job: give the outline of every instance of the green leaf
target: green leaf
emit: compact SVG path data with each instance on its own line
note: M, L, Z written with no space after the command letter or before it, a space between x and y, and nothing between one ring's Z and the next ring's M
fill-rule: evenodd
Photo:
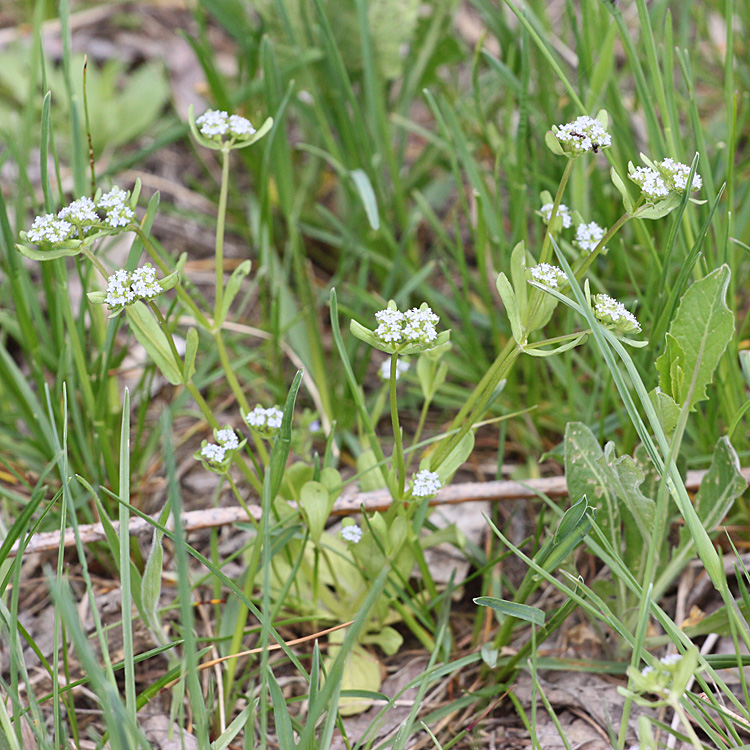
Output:
M378 462L374 453L372 450L365 450L356 458L356 466L360 489L364 492L382 489L387 486L381 467L377 466Z
M127 306L125 310L133 332L139 342L145 349L158 368L172 385L182 384L183 380L182 368L176 362L166 336L155 317L144 303L138 301L131 305Z
M728 438L721 436L714 449L711 464L695 496L694 507L706 531L711 532L719 525L731 508L733 503L747 488L748 484L742 473L738 457ZM689 535L688 528L682 527L681 536Z
M543 626L545 621L545 615L542 610L531 606L489 596L481 596L473 599L474 603L480 606L486 606L504 615L517 618L534 624L538 626Z
M374 230L378 230L380 226L379 216L376 196L369 178L366 172L360 168L350 171L350 175L364 206L370 227Z
M314 543L318 543L324 529L336 496L331 494L324 485L316 481L309 481L301 489L299 504L303 509L310 531L310 537Z
M436 469L443 487L447 486L454 473L467 461L473 450L475 441L473 431L470 430L460 441ZM426 464L420 468L429 469L429 460L426 460Z
M706 387L711 381L722 355L733 335L733 316L726 304L725 299L731 271L724 265L692 284L683 296L667 335L667 349L657 361L656 366L660 376L660 387L681 406L690 398L689 409L693 410L696 403L707 398Z
M654 205L646 204L636 211L633 216L640 219L658 220L662 218L679 206L682 196L677 193L672 192L668 197Z
M78 255L81 251L81 242L71 240L63 245L42 250L37 249L28 245L20 244L15 245L18 250L25 256L36 261L47 261L62 257L68 257Z
M190 328L187 333L186 340L186 348L183 372L183 382L187 384L191 381L196 371L195 362L197 354L199 340L198 331L194 328Z
M513 335L517 342L522 343L525 341L525 333L521 321L519 308L516 299L515 293L505 273L501 272L498 276L496 282L496 286L499 294L506 309Z
M671 396L663 392L660 387L656 387L649 392L649 398L653 406L663 430L668 436L676 425L680 414L680 408Z
M226 319L230 307L241 287L242 282L246 276L250 273L251 267L251 260L244 260L232 273L224 291L224 296L222 299L222 306L220 312L220 317L216 324L219 325Z
M381 685L381 673L382 665L376 657L356 642L346 655L344 661L343 672L341 676L340 687L342 691L365 691L373 693L378 691ZM353 716L364 712L372 706L372 699L356 697L342 697L338 701L338 711L343 716ZM328 672L342 647L330 643L328 655L324 661Z
M372 633L366 634L360 638L360 643L368 645L376 645L380 647L384 653L390 656L396 654L404 641L403 636L392 627L387 626L382 628L376 633Z
M626 185L613 166L610 171L611 179L615 187L621 195L624 207L627 213L632 214L634 206Z

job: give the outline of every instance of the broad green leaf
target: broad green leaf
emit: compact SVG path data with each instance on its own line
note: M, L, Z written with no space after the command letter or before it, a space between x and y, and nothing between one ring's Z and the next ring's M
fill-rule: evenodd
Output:
M732 337L734 328L733 317L725 301L726 293L730 278L730 271L728 265L724 265L692 284L683 296L676 314L670 325L667 341L667 349L657 361L657 369L660 375L660 387L680 405L686 403L692 385L689 408L693 409L696 403L707 398L706 387L711 381L715 370L725 349ZM684 378L679 377L679 369L684 374Z
M316 481L309 481L302 487L299 504L303 508L309 527L311 540L317 544L325 527L335 498L324 485Z
M470 430L435 470L438 473L442 486L447 486L454 473L467 461L473 450L475 441L473 431ZM421 468L429 469L429 462Z
M540 609L527 605L488 596L473 598L474 603L480 606L486 606L504 615L517 618L529 622L538 626L543 626L545 621L545 613Z
M381 489L386 487L386 482L382 471L382 467L377 467L377 460L372 450L365 450L356 458L356 466L359 477L359 488L364 492Z
M615 187L621 195L624 207L627 213L633 213L633 202L628 191L627 187L617 171L612 167L610 171L611 179Z
M81 245L80 241L71 241L60 246L42 250L37 249L28 245L20 244L15 245L19 252L31 259L37 261L44 261L51 260L62 257L66 257L78 255L81 251Z
M657 220L662 218L678 207L682 199L682 196L673 192L668 197L654 205L647 204L636 210L633 216L640 219Z
M496 286L499 294L506 309L513 335L517 342L522 343L525 341L525 335L514 290L505 274L501 272L498 276L496 282Z
M360 639L361 643L367 645L376 645L380 647L384 653L390 656L398 652L404 640L402 635L392 627L385 626L376 633L371 633L363 635Z
M680 408L671 396L663 392L660 387L656 387L649 392L649 398L654 408L662 428L668 436L676 426L680 413Z
M382 666L377 657L356 642L345 657L340 686L341 691L358 691L377 692L381 685L381 674ZM338 704L338 711L343 716L353 716L364 712L372 706L372 699L356 697L340 697ZM330 643L328 655L324 661L328 673L341 648Z
M183 383L183 376L181 364L176 362L166 336L155 317L144 303L138 301L125 308L133 333L162 373L173 386Z
M721 522L729 511L733 503L747 488L748 484L742 473L738 456L727 437L721 437L715 446L710 467L702 480L694 502L695 509L705 529L709 532L713 531ZM681 530L681 541L689 538L689 530L684 526Z
M199 339L196 328L190 328L187 333L186 340L186 350L183 371L183 381L186 385L191 381L196 371L195 362L197 354Z

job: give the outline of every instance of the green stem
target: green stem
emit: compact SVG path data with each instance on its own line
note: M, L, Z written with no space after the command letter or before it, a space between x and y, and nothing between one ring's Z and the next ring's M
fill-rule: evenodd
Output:
M222 151L222 170L220 194L216 229L215 252L216 276L214 324L218 327L223 322L221 313L224 290L224 274L223 249L227 202L229 175L229 149L225 147Z
M412 461L415 454L415 449L419 442L426 420L427 415L431 402L431 398L425 398L421 411L417 427L412 440L410 454L406 466L406 472L408 473Z
M398 415L396 387L397 375L398 354L394 352L391 356L390 371L390 404L391 418L394 436L394 446L393 457L397 474L396 482L399 493L395 500L402 498L405 490L406 472L404 457L403 440Z
M631 213L624 213L604 235L592 252L586 257L578 268L574 268L576 278L580 280L594 261L604 248L606 243L633 217Z
M475 405L469 417L454 436L449 441L441 443L433 455L430 464L430 470L435 471L465 436L483 413L500 381L505 377L522 350L511 336L503 350L483 378L479 386L483 386L480 393L478 387L469 399Z
M99 271L106 280L109 275L106 269L102 263L91 251L84 242L81 246L81 250L83 254Z
M555 197L552 210L547 225L547 230L544 239L539 263L543 263L548 262L551 255L551 251L550 247L552 234L552 229L562 198L563 194L573 168L574 159L568 159Z

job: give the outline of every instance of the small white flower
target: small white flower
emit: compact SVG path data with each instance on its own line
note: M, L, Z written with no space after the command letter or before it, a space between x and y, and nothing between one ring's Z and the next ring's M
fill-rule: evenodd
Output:
M222 448L226 451L234 450L239 447L239 440L235 432L229 428L216 431L215 438Z
M269 436L281 427L283 416L282 410L277 407L264 408L257 404L253 410L245 416L245 420L249 427L259 433L265 436Z
M156 278L156 271L149 263L147 265L134 270L131 275L131 288L136 295L141 298L151 298L156 296L163 291L161 286Z
M125 227L129 225L135 218L135 213L126 202L128 197L128 193L118 187L114 187L107 193L101 196L97 203L97 208L106 212L105 223L114 228Z
M402 326L404 318L404 314L397 310L386 309L376 312L375 316L379 323L374 332L376 336L386 343L396 343L401 341L403 335Z
M576 227L576 239L574 242L581 250L591 252L595 249L604 236L604 229L595 222L581 223Z
M653 672L654 672L654 668L652 666L648 665L642 669L641 674L644 677L646 677Z
M679 193L684 193L687 187L687 182L690 172L690 166L676 161L669 157L664 159L656 164L664 179L671 189ZM691 191L698 191L702 186L702 178L696 173L693 177Z
M437 332L434 326L438 323L439 318L428 306L423 309L417 308L412 308L404 313L404 317L405 325L403 331L405 337L409 342L425 344L432 342L437 338Z
M427 497L435 495L442 487L438 473L427 470L421 470L414 476L412 488L412 495L416 497Z
M580 116L575 121L559 126L554 135L564 150L570 153L579 154L591 151L595 153L600 149L611 146L611 137L602 124L596 119L586 116Z
M563 228L569 228L572 223L572 217L569 208L564 204L559 204L556 214L556 217L561 219ZM554 205L553 203L547 203L541 207L540 212L546 225L549 223Z
M638 185L645 196L652 201L656 201L665 198L669 195L669 188L659 172L649 167L641 167L639 166L629 173L629 178Z
M254 134L256 130L247 118L237 115L230 115L228 123L230 132L233 136L241 138L250 136Z
M229 128L229 119L227 111L212 110L208 110L196 119L196 124L203 135L212 138L218 136L220 137L226 134Z
M86 222L98 223L100 221L96 210L96 206L90 198L86 197L82 197L62 209L58 213L58 219L64 219L72 223L79 224Z
M343 539L352 543L357 544L361 540L363 533L361 529L357 524L344 526L341 530L340 533Z
M248 119L239 115L229 115L226 111L208 110L196 119L196 126L203 135L217 141L222 141L224 137L244 139L254 134L256 130Z
M39 244L46 243L57 244L66 241L70 236L73 230L73 225L69 222L59 218L52 213L40 216L37 216L27 234L27 238L32 242Z
M660 659L661 663L667 666L670 666L679 663L683 658L682 654L677 653L673 653L665 656Z
M387 359L380 364L378 372L378 376L385 381L389 381L390 379L391 360ZM409 362L405 361L401 358L398 358L396 366L396 375L395 373L396 380L399 380L402 374L406 373L410 368Z
M603 323L618 332L625 333L637 333L641 331L641 327L634 315L627 310L622 303L605 294L598 294L593 297L594 304L593 310L596 317Z
M552 288L557 288L568 280L563 271L557 266L546 263L542 263L528 269L533 280Z
M209 464L218 465L224 461L225 455L225 448L219 445L211 443L207 443L201 450L201 455Z

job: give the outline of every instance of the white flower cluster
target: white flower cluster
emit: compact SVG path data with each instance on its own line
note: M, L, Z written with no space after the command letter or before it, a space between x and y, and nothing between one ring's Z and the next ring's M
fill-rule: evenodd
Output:
M413 308L404 312L388 309L377 312L375 316L379 323L374 332L379 339L386 343L399 343L403 341L414 344L427 344L438 338L435 326L440 318L428 307L422 308Z
M214 140L220 141L226 136L230 138L246 138L257 132L248 119L238 115L228 115L227 111L209 110L196 119L196 126L203 135Z
M563 228L569 228L572 223L572 217L569 208L564 204L559 204L556 214L556 218L561 218ZM546 225L549 223L554 205L553 203L547 203L541 207L540 212Z
M559 126L554 136L566 152L580 154L591 151L595 153L600 149L611 146L611 136L599 121L588 116L580 116L575 121Z
M283 414L282 410L275 406L268 408L264 408L257 404L245 417L246 422L250 428L264 436L268 437L281 427L282 423Z
M690 172L690 166L676 161L669 157L664 159L660 162L656 162L657 167L670 188L676 192L683 193L687 188L687 182ZM692 191L698 191L702 186L702 178L696 173L693 177L691 188Z
M562 269L557 266L546 263L542 263L528 269L533 280L552 288L558 288L561 284L565 283L567 279Z
M637 333L641 331L641 327L634 315L627 310L622 303L605 294L598 294L593 297L594 304L593 310L596 317L603 323L611 327L618 332L625 333Z
M117 308L131 303L139 299L150 299L160 294L163 290L160 283L156 278L156 272L150 263L129 273L125 269L120 269L108 277L106 302L110 308Z
M107 193L101 196L97 204L98 208L106 212L105 223L114 228L127 226L136 217L133 211L126 203L128 196L127 192L115 186Z
M361 540L363 533L361 529L358 525L354 524L355 525L349 525L342 527L340 533L343 539L356 545Z
M412 488L412 495L416 497L429 497L437 494L442 485L439 476L436 472L432 472L428 470L421 470L414 476Z
M72 238L76 238L89 233L92 229L101 228L103 224L113 228L127 227L135 217L135 213L127 204L128 192L116 187L105 194L95 203L91 198L81 197L60 210L57 215L51 214L37 216L26 236L28 240L36 244L60 244ZM99 212L103 212L106 216L102 219Z
M42 216L37 216L27 234L27 238L32 242L39 244L58 244L67 240L71 235L74 229L73 225L66 221L58 218L54 214L50 213Z
M669 188L659 172L651 167L643 167L639 166L629 173L630 179L640 187L643 194L652 201L656 201L669 196Z
M379 365L378 376L385 381L390 381L391 359L387 359ZM402 359L398 359L396 365L396 375L395 373L396 380L399 380L402 374L406 373L410 368L410 364Z
M235 450L239 447L239 441L237 435L232 429L226 428L215 432L215 438L218 443L208 443L202 447L200 454L203 459L209 464L216 467L224 463L227 452Z
M587 224L582 222L576 227L576 238L574 242L582 251L593 252L604 236L604 229L593 221Z

